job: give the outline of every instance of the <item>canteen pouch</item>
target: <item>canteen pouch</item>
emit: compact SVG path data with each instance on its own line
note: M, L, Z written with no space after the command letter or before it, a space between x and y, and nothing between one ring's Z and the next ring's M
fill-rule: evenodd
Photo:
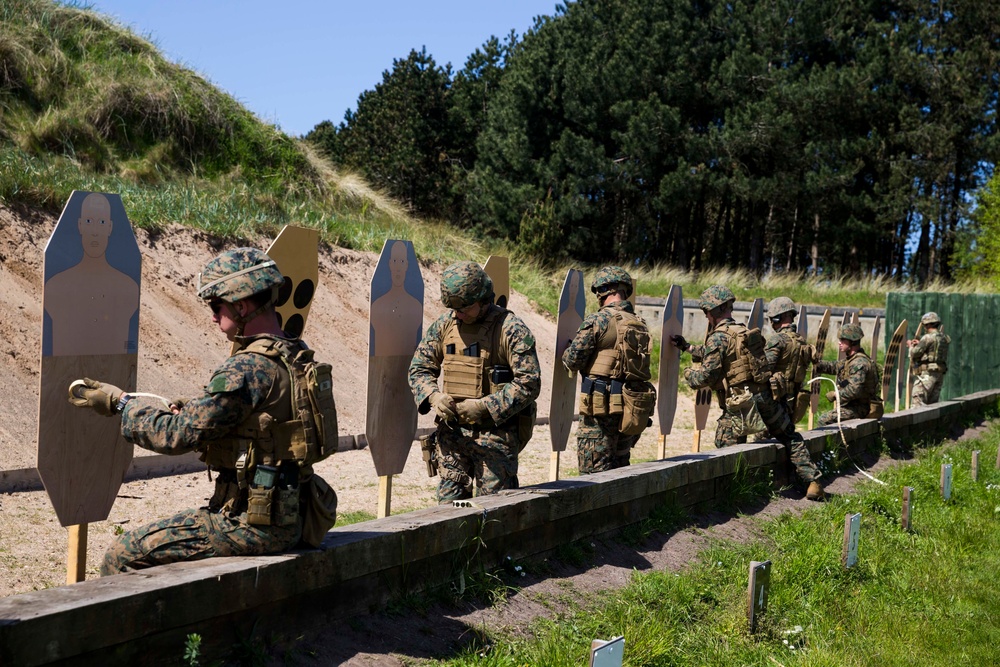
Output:
M336 519L336 511L338 502L336 492L319 475L313 474L307 483L303 484L303 522L301 542L314 548L319 547L322 543L328 531L334 526Z
M485 359L479 356L470 356L446 353L442 361L441 372L443 392L453 397L456 401L467 399L477 399L483 397Z
M625 435L639 435L650 423L651 417L654 411L656 400L656 392L654 386L648 383L634 384L632 388L624 386L620 395L622 403L622 421L619 431Z
M736 388L730 390L730 396L725 400L726 410L732 417L735 435L739 437L752 435L768 430L762 418L753 399L753 395L747 388Z
M883 403L880 399L878 400L873 400L870 402L868 418L873 419L881 419L884 414L884 407Z

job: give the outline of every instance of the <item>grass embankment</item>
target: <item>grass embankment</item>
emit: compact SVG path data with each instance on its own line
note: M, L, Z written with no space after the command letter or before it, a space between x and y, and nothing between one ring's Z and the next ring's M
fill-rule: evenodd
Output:
M1000 473L993 465L1000 439L1000 423L995 422L980 439L917 450L914 463L890 468L877 475L886 485L866 481L851 495L833 498L799 516L789 514L761 523L764 538L747 544L720 543L706 550L684 572L636 572L626 589L591 598L585 606L533 624L528 633L499 631L482 636L480 643L446 664L499 666L542 665L553 667L585 664L591 639L626 636L625 665L758 665L763 666L974 665L996 664L1000 602L994 581L1000 562L1000 532L994 529L1000 510ZM750 561L773 561L768 607L757 634L749 635L746 618L748 570ZM858 564L849 570L840 565L845 515L862 513ZM902 486L914 487L913 532L900 529ZM945 503L938 489L942 463L954 465L952 499ZM980 450L979 481L972 482L970 467L973 450Z

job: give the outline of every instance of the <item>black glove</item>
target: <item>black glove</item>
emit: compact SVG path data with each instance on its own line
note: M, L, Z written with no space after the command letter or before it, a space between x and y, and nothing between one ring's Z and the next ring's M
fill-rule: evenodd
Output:
M669 337L673 344L683 352L685 352L689 350L691 346L682 335L673 335Z

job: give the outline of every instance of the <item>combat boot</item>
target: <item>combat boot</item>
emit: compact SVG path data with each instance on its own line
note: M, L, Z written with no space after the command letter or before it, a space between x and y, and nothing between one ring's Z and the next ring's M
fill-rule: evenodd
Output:
M807 499L815 501L822 500L825 496L823 488L817 481L812 481L809 486L806 495Z

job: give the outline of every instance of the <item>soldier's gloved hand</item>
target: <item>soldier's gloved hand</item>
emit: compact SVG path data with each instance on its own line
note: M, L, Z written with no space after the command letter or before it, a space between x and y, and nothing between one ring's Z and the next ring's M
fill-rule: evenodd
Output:
M828 401L832 403L835 403L836 399L836 392L832 390L827 392L825 396Z
M469 424L475 424L493 420L490 418L489 412L483 400L479 399L469 399L457 403L457 410L460 423Z
M428 398L429 405L433 407L439 417L446 422L455 420L457 416L455 400L449 395L442 392L434 392Z
M178 414L182 410L188 399L184 398L176 398L170 400L169 407L174 414Z
M111 416L116 414L116 406L123 392L119 387L83 377L83 380L72 383L69 388L69 402L77 407L89 407L99 414L105 416Z
M669 337L673 344L683 352L688 351L691 346L682 335L673 335Z

